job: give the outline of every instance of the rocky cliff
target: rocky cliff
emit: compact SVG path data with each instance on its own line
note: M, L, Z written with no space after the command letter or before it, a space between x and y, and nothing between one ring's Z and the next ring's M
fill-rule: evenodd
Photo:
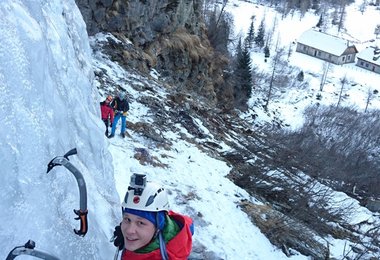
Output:
M116 48L112 55L120 64L147 73L152 69L157 70L168 83L176 87L178 92L196 93L204 97L212 104L223 104L223 107L228 107L230 103L225 101L226 91L222 91L225 84L222 72L227 63L227 59L215 53L207 38L207 34L203 20L202 8L200 1L190 0L134 0L130 1L120 0L75 0L87 25L88 34L93 35L99 32L110 32L123 42L127 43L129 39L134 45L124 44L125 48ZM111 46L113 50L115 46Z

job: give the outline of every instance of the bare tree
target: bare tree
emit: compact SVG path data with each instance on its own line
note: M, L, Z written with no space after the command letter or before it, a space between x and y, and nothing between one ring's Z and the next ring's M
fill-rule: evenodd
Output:
M377 25L376 26L374 32L374 33L376 37L376 39L378 39L380 34L380 24L379 24Z
M368 4L367 1L368 0L362 0L364 1L360 4L359 9L363 15L363 13L364 13L366 9Z
M320 14L322 18L323 16L322 20L323 18L322 24L320 28L320 29L322 32L326 32L329 26L327 20L329 16L329 11L327 7L327 5L324 5L322 9L321 7Z
M300 8L299 6L301 14L300 19L303 17L311 6L311 3L308 1L301 1L300 4Z
M331 14L330 13L331 18L331 22L333 25L337 25L338 24L339 16L338 18L339 14L337 13L339 13L337 8L336 6Z
M364 113L366 113L369 105L373 98L374 98L374 94L373 90L369 87L367 90L366 106L365 107Z
M278 65L279 65L284 51L282 48L280 50L279 45L280 38L278 35L276 43L275 50L274 49L275 55L273 56L272 65L272 71L269 83L269 86L267 95L266 100L264 106L264 108L267 112L269 103L272 97L273 87L274 80L277 72L276 70Z
M291 56L293 51L292 50L292 44L289 44L287 55L287 58L289 62L290 56Z
M339 33L342 28L343 28L346 14L346 0L340 0L339 14L338 31Z
M342 96L344 89L346 83L348 82L347 77L345 74L342 79L341 77L340 83L341 81L341 86L338 100L337 104L337 108L339 106L342 98Z
M216 5L213 11L209 12L208 17L207 24L208 34L208 38L212 47L217 51L223 54L228 54L228 45L230 41L230 35L232 30L233 24L233 16L229 13L224 11L224 5L223 6L221 11ZM225 4L228 1L224 0Z
M278 19L277 15L276 15L273 20L272 28L266 32L265 42L265 46L268 46L268 49L271 45L272 39L273 38L273 34L278 26Z
M219 23L225 8L228 2L228 0L223 0L222 8L221 8L218 18L216 22L216 27L218 27Z
M330 63L326 61L326 62L323 63L323 70L320 86L320 91L323 91L323 88L326 82L328 72L329 72L330 67Z

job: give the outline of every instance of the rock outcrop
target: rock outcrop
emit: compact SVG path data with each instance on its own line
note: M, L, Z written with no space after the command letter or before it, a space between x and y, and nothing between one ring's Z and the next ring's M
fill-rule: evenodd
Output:
M226 101L224 96L227 92L223 90L225 83L223 77L223 70L229 60L215 53L208 40L202 13L202 8L199 1L189 0L134 0L130 1L120 0L75 0L87 25L87 31L90 36L100 32L109 32L122 41L125 47L129 39L133 44L123 48L116 48L118 62L147 74L153 69L160 73L160 77L165 79L169 84L175 86L178 91L194 92L205 97L209 103L215 105L219 102L223 107L227 107L231 102Z

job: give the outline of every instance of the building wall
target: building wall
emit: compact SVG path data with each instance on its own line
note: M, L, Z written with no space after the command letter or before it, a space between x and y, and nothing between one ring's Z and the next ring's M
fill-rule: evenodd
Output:
M356 64L358 66L365 69L375 72L380 74L380 66L364 60L360 59L359 58Z
M354 63L356 58L357 50L354 46L349 46L345 51L342 56L343 58L343 56L347 57L345 58L345 62L343 63Z
M301 43L297 43L296 51L302 53L321 59L339 65L347 63L351 63L355 62L355 55L356 53L354 48L349 48L345 51L343 55L339 56L334 55L314 48L303 44Z

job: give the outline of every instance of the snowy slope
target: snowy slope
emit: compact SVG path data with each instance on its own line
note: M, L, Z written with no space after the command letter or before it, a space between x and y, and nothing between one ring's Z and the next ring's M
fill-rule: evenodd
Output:
M149 180L162 183L170 193L170 200L173 210L189 215L194 219L195 226L194 245L194 253L202 252L205 259L282 259L286 257L281 251L269 243L267 239L250 220L248 216L239 209L238 205L241 200L246 200L259 204L263 204L251 197L243 190L232 183L225 177L232 169L224 162L211 158L192 143L187 142L179 135L183 134L191 139L197 139L179 124L175 124L178 129L174 132L169 131L160 132L171 145L158 146L139 132L129 129L127 138L123 139L118 135L110 141L110 150L112 154L115 168L116 187L122 201L132 172L146 173ZM94 64L97 64L95 70L113 72L106 77L108 82L111 81L122 86L130 98L130 110L127 121L131 125L147 122L154 126L154 115L157 111L153 110L138 101L147 96L161 97L162 101L167 95L165 88L155 81L124 70L119 66L111 62L100 52L96 52ZM354 224L366 220L374 224L362 227L370 230L377 221L367 209L361 207L357 201L351 199L343 193L336 193L335 205L352 204L352 213L347 218L348 222ZM340 257L347 246L347 241L330 238L325 239L329 241L332 256ZM136 156L142 149L146 155L148 163L141 164ZM92 44L106 40L105 35L99 34L93 39ZM143 85L149 85L149 91L137 91L134 86ZM220 143L221 153L232 149L224 143ZM198 126L205 134L210 135L209 131L202 125ZM290 258L297 259L307 259L301 255L295 255ZM167 112L172 108L166 106L163 110Z
M281 251L273 246L257 227L253 225L247 215L237 208L238 203L243 199L259 203L248 195L245 191L235 185L225 177L231 169L225 162L214 159L201 151L196 146L181 139L180 132L190 136L184 128L180 127L179 132L162 132L165 139L173 144L170 148L162 149L157 147L146 138L131 130L127 130L130 136L123 139L119 136L120 126L119 124L115 138L110 139L110 149L114 163L116 186L121 202L129 184L131 172L146 173L149 180L160 183L166 187L170 194L169 199L173 210L191 216L195 224L194 245L195 251L200 250L206 251L207 259L283 259L287 258ZM116 64L109 61L105 55L97 51L94 55L95 70L111 72L107 75L109 80L124 87L130 98L130 110L128 114L127 123L154 122L152 115L156 113L138 102L142 97L151 95L163 97L167 95L163 87L152 80L126 71ZM154 166L150 164L143 165L135 158L135 154L143 148L153 160L163 166ZM143 83L148 84L153 91L145 92L136 91L132 85L139 85ZM106 35L98 34L92 41L92 45L106 40ZM291 259L306 259L302 256L295 256ZM230 149L226 145L224 149ZM203 127L204 132L208 130ZM128 78L128 83L124 80Z

